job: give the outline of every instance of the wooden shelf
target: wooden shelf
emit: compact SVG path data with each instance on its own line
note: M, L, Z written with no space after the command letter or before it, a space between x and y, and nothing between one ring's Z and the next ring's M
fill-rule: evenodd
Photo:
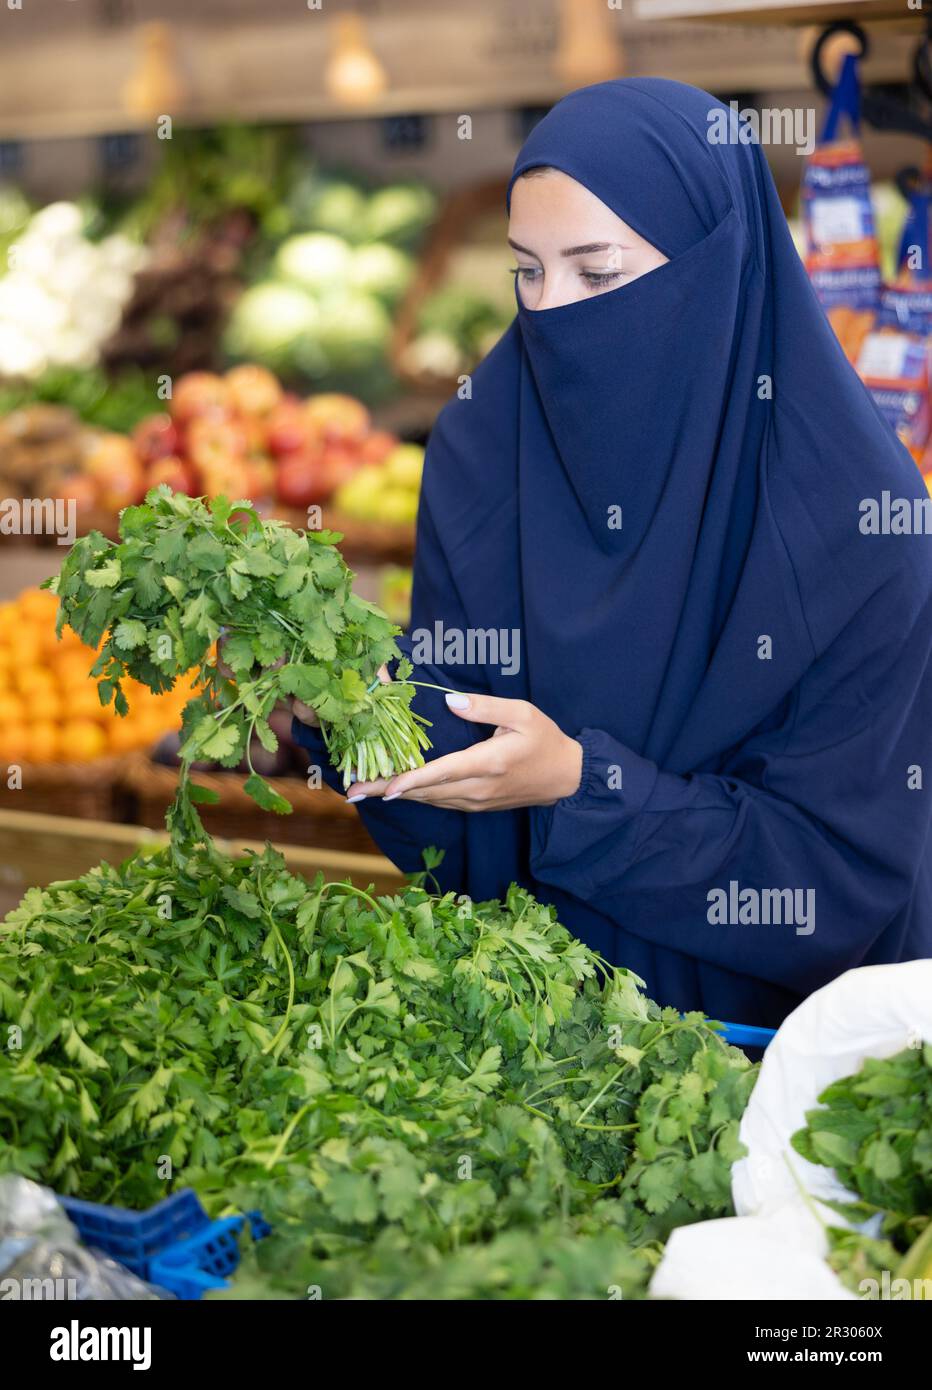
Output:
M847 19L859 22L879 22L896 23L914 29L922 26L925 20L925 12L921 10L910 11L902 0L822 0L818 3L810 3L805 0L763 0L763 4L750 0L636 0L635 11L637 19L644 21L706 21L739 25L785 26L796 25L826 25L839 20Z
M28 886L44 886L53 881L77 877L104 860L117 866L141 845L165 844L167 835L147 828L17 811L0 811L0 890L21 894ZM311 880L319 870L332 879L348 879L362 888L373 882L379 894L397 892L405 880L392 864L380 855L281 844L280 849L290 870ZM228 842L220 840L214 843L227 852L262 851L263 845L250 842Z

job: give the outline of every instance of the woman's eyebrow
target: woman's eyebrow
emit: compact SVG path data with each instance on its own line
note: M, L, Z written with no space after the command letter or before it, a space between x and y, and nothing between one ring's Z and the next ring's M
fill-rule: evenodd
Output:
M570 257L615 249L630 249L622 247L620 243L598 242L593 242L561 250L560 255L564 257Z
M536 253L514 241L510 236L507 240L509 245L516 251L534 257L535 259L539 259Z

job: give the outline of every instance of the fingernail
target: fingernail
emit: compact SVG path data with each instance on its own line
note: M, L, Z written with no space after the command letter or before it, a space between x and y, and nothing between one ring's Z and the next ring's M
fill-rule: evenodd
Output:
M349 780L351 784L355 783L358 779L357 774L351 772Z
M394 792L387 795L383 796L383 802L387 802L395 799L402 794L399 792Z
M452 694L448 694L444 697L449 708L463 710L468 709L470 705L470 701L468 696L461 694L456 693Z
M358 802L366 799L366 793L358 793L355 795L347 797L347 801L350 803Z

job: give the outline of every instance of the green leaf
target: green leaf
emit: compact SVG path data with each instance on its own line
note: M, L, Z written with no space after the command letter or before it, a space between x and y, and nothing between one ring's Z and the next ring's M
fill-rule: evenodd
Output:
M131 620L125 619L118 624L115 631L114 638L116 645L124 649L133 650L146 644L147 638L147 630L144 622L137 620Z
M225 547L214 537L207 533L201 533L186 546L185 557L187 561L200 571L217 572L226 568L227 554Z
M288 801L271 787L263 778L256 773L252 773L246 780L244 787L245 792L256 801L262 809L275 812L279 814L290 814L293 809Z
M122 574L122 568L119 558L114 557L96 569L90 570L85 574L85 580L93 589L109 589L115 587L120 581Z

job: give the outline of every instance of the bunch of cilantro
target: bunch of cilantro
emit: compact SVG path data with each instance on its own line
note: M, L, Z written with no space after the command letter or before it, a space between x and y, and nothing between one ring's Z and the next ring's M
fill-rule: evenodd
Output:
M297 1298L313 1283L338 1296L396 1296L434 1287L446 1296L521 1297L531 1285L577 1298L640 1289L673 1226L730 1212L729 1171L739 1153L738 1126L756 1070L701 1017L660 1008L642 994L636 976L609 967L558 924L554 910L513 885L502 903L429 893L425 875L398 894L378 898L349 884L296 878L274 851L231 861L207 842L178 859L168 848L29 893L0 927L0 1017L15 1045L0 1053L0 1166L91 1200L142 1208L179 1186L193 1186L212 1213L260 1206L274 1229L245 1259L238 1289L251 1297L255 1283Z
M101 702L124 714L129 709L121 681L128 675L157 693L170 689L179 678L190 675L195 692L184 710L180 787L170 822L179 843L204 837L194 804L214 797L190 783L190 764L207 759L232 768L248 755L253 734L270 753L278 747L268 716L280 701L292 695L316 708L329 751L348 786L352 777L382 776L421 765L428 743L423 719L411 710L410 663L399 663L397 680L383 685L376 676L383 663L400 654L394 640L399 631L379 609L352 593L352 574L333 543L340 537L328 532L297 532L281 522L263 520L250 503L193 499L161 485L121 514L119 545L95 531L74 543L57 578L46 583L59 598L58 632L67 624L91 647L104 642L91 674L97 677ZM287 814L290 804L251 768L245 790L264 808ZM234 677L229 680L212 658L214 644L224 631L223 662Z
M829 1227L831 1265L856 1293L861 1279L879 1276L884 1269L895 1273L907 1252L921 1240L932 1222L932 1043L927 1042L885 1059L868 1058L859 1072L830 1084L818 1097L821 1108L806 1112L806 1126L793 1135L792 1145L805 1159L834 1169L840 1181L856 1198L850 1202L824 1203L852 1222L860 1225L872 1217L881 1218L878 1237L844 1227Z

